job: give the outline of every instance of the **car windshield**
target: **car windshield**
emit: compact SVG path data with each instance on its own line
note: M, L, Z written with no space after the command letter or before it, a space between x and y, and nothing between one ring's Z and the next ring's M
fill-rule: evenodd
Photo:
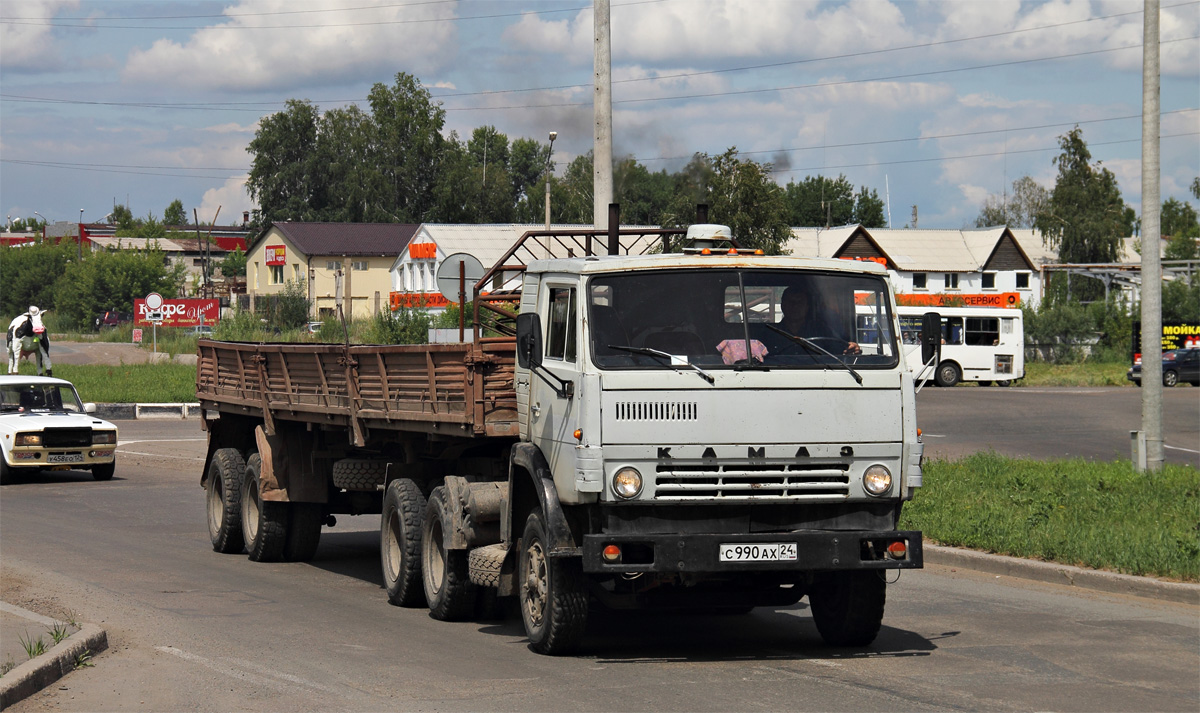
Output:
M84 409L73 387L68 384L26 384L0 384L0 412L17 413L63 411L83 413Z
M829 272L707 268L701 270L651 271L595 276L588 284L588 313L593 361L602 369L678 369L682 363L709 369L829 368L843 362L857 369L893 368L898 362L886 284L880 277Z

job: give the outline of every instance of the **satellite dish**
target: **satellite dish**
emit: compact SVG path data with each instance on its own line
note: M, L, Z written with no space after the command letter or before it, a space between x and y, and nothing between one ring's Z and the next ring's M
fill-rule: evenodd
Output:
M456 253L445 258L437 269L436 280L440 292L449 302L457 303L460 298L460 264L465 278L463 284L466 299L471 299L474 285L484 276L484 269L479 260L469 253Z

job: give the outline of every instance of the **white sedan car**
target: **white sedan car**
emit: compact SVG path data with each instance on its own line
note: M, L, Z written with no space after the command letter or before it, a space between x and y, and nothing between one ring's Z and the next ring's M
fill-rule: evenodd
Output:
M90 415L95 411L95 403L82 404L72 383L65 380L48 377L9 375L0 377L0 481L7 481L13 473L35 473L40 470L88 469L96 480L110 480L114 474L117 442L117 427L113 424Z

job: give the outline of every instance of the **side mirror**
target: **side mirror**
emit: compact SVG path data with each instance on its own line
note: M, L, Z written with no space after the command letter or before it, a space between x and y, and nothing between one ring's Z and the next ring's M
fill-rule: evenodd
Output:
M921 343L922 364L928 364L936 358L940 362L941 330L941 317L939 313L933 312L924 313L922 320Z
M528 369L540 366L542 359L542 335L540 318L536 312L518 314L516 323L517 339L517 359L519 367L523 369Z
M97 410L97 405L92 402L88 402L84 404L84 412L88 414L94 414Z

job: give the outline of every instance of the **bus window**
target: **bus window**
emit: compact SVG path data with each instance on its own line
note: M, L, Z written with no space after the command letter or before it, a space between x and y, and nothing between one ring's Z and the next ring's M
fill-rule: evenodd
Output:
M961 317L943 317L942 324L942 339L944 344L951 345L959 345L963 344L963 321Z
M917 315L899 315L900 326L903 343L908 344L919 344L922 325L922 317Z
M974 317L966 317L966 344L977 346L991 346L999 343L999 322L998 318Z

